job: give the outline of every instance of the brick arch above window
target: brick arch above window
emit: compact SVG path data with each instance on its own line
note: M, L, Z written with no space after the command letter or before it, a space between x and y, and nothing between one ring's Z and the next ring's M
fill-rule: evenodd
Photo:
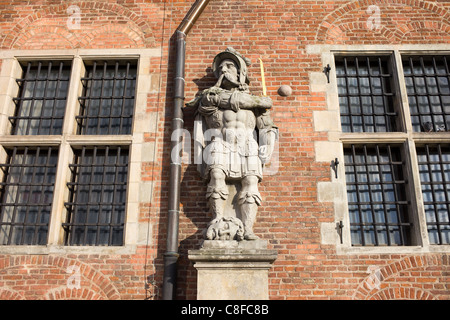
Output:
M0 300L25 300L25 299L22 294L21 294L15 290L8 288L3 287L3 288L0 289Z
M129 25L129 34L134 33L131 38L135 40L136 34L139 34L142 42L145 43L145 47L152 47L156 46L155 34L157 34L156 26L151 26L151 21L156 24L159 17L163 19L163 11L155 5L146 3L145 6L154 6L154 16L151 17L139 15L131 10L119 4L107 3L101 3L93 1L82 1L75 4L80 8L81 26L85 25L79 29L69 29L67 25L67 20L71 17L67 10L71 3L65 3L61 5L46 6L39 10L34 10L32 14L22 18L19 22L9 28L4 37L0 41L0 49L22 49L19 46L25 34L31 30L48 23L43 23L44 20L48 18L55 22L54 27L62 29L57 32L65 38L73 37L78 40L70 42L83 45L87 35L99 28L104 27L105 23L109 24L113 24L115 20L109 21L105 20L99 26L98 21L90 19L83 20L85 12L90 16L96 15L98 17L115 17L123 20L121 24ZM77 48L77 45L72 48Z
M439 21L412 21L412 22L402 25L400 30L402 31L400 38L400 42L405 42L414 40L419 41L424 41L428 37L433 35L437 38L441 38L443 43L447 43L450 42L450 23L446 23Z
M104 300L105 296L89 288L71 289L65 286L57 288L54 288L45 293L43 297L46 300Z
M416 32L420 32L424 27L415 23L410 23L414 15L422 19L426 18L429 24L428 30L432 24L431 30L438 34L442 39L435 38L436 42L444 41L448 41L448 28L450 25L450 11L441 5L419 0L392 0L385 2L381 2L378 0L359 0L350 2L338 7L326 16L320 24L317 30L316 37L317 41L321 43L344 43L348 38L359 39L366 39L373 44L372 38L376 38L377 42L386 43L399 43L409 41L407 34L413 28ZM377 28L366 25L369 19L376 12L368 11L370 6L377 6L380 10L380 24Z
M439 283L440 279L445 279L445 269L450 267L450 255L412 255L403 258L395 262L380 267L372 266L371 270L366 271L371 274L362 280L353 295L353 299L359 300L388 299L433 300L438 298L423 288L413 288L416 290L406 290L411 288L402 286L401 278L407 271L416 274L417 285L424 284L425 286L431 283ZM443 268L441 275L425 276L431 273L425 270L437 267Z
M0 259L0 269L2 272L0 275L0 284L3 280L14 281L14 277L20 273L26 274L38 274L41 278L49 277L53 277L55 285L49 288L46 285L46 289L39 298L46 299L54 299L59 295L61 300L64 296L68 299L75 299L77 298L115 300L120 299L120 294L110 279L87 263L81 262L75 259L67 258L62 256L40 255L19 255L17 256ZM67 281L72 274L69 270L78 270L81 280L81 288L77 290L73 289L66 290ZM20 299L20 293L9 290L8 292L4 292L0 291L0 300L5 294L5 299ZM23 277L32 281L28 284L20 275L19 278L23 286L38 285L33 277ZM75 266L77 268L67 269L71 266ZM33 292L33 290L26 289L27 292Z
M355 38L360 39L370 39L372 44L377 43L388 43L397 42L395 35L391 30L382 25L375 32L369 31L365 23L366 22L348 22L330 26L327 32L326 38L324 41L331 44L343 44L353 42Z
M131 23L126 24L120 24L116 25L112 24L104 25L97 28L93 28L80 34L75 34L66 28L57 26L32 26L17 38L13 45L13 49L19 49L23 50L30 49L71 49L82 48L86 49L105 48L112 48L116 47L121 48L142 48L146 46L144 35Z
M436 298L430 293L420 289L407 287L398 287L394 288L388 288L379 291L369 298L371 300L435 300Z
M125 48L141 48L145 47L145 40L143 35L131 25L117 25L109 24L94 29L81 39L80 40L79 47L84 48L101 48L105 47L112 48L110 47ZM114 44L108 45L108 39L114 41Z
M77 47L78 39L71 33L65 28L60 27L56 26L37 26L28 28L27 30L17 37L13 45L12 49L72 49Z

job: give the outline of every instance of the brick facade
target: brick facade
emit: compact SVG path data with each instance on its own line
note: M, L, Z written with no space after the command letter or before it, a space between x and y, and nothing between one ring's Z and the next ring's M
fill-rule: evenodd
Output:
M263 59L268 95L274 100L273 117L280 130L279 165L275 174L266 176L260 185L263 203L259 210L255 231L262 239L268 240L269 248L278 250L278 257L269 273L269 299L431 299L444 300L450 298L449 278L450 246L444 245L428 250L385 248L380 251L339 251L336 244L324 241L322 227L335 224L335 202L321 200L317 185L333 181L329 162L317 161L316 142L327 142L332 134L327 130L316 130L314 112L327 110L327 91L314 89L310 75L315 73L326 87L322 56L313 46L330 45L381 45L385 48L404 45L447 45L450 52L450 2L417 0L317 0L313 1L287 0L230 1L212 0L186 38L186 100L193 98L197 92L213 85L214 79L210 65L215 55L230 45L252 60L249 68L251 92L260 96L262 89L258 58ZM143 141L153 148L153 159L140 162L140 180L149 185L147 201L141 200L137 207L139 228L144 236L132 249L124 253L119 250L74 250L62 247L39 254L32 248L16 251L0 246L0 299L160 299L166 236L172 95L172 70L174 63L174 45L170 46L173 33L194 1L189 0L118 0L84 1L48 0L28 1L0 1L0 67L4 66L2 52L14 50L58 50L93 49L159 49L162 57L152 57L148 66L150 77L145 109L154 126L144 130ZM188 250L198 248L209 217L205 198L206 184L199 178L195 165L184 164L182 171L179 262L177 299L196 299L196 271L187 257ZM367 23L374 15L367 9L375 5L380 11L379 25L372 29ZM193 111L186 110L185 115L185 128L192 132L194 120ZM287 97L278 96L277 91L281 85L290 85L294 93ZM67 287L68 282L75 271L80 276L79 289ZM69 28L67 20L79 13L79 29ZM75 6L79 11L68 11L69 6Z

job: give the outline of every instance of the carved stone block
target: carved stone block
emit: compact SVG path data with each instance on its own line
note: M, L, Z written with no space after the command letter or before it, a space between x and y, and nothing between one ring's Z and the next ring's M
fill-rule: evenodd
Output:
M246 241L230 241L212 240L210 241L205 241L201 249L189 251L189 258L193 263L198 272L197 289L197 298L200 300L266 300L269 298L268 287L268 273L272 263L277 259L277 254L276 250L268 250L266 241L262 240Z

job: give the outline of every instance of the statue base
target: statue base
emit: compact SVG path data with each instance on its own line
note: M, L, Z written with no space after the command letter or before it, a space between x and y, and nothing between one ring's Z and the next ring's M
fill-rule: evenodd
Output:
M198 272L197 289L197 300L266 300L269 298L268 289L268 272L272 264L277 259L277 250L267 250L267 241L263 240L245 241L206 240L203 244L202 248L198 250L191 250L187 253L189 258L193 263Z

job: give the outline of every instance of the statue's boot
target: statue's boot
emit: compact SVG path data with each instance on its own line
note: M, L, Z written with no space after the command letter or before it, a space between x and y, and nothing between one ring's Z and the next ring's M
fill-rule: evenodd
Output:
M224 214L225 204L229 194L228 188L226 186L220 187L208 186L207 189L206 197L208 201L209 207L213 217L213 221L223 218Z
M260 238L254 234L253 230L253 226L255 222L257 213L258 206L261 204L261 198L259 192L253 192L255 193L247 192L241 192L239 199L240 206L241 210L242 220L244 227L244 240L256 240Z

